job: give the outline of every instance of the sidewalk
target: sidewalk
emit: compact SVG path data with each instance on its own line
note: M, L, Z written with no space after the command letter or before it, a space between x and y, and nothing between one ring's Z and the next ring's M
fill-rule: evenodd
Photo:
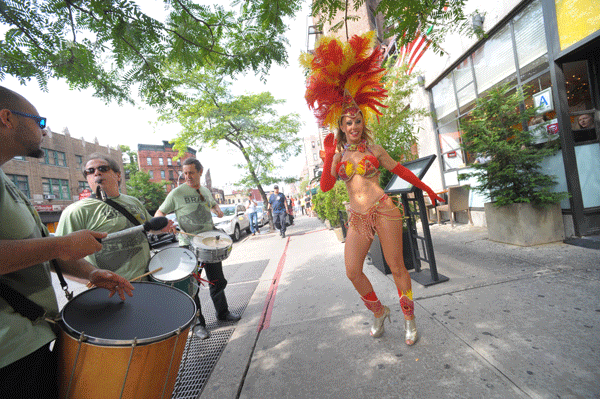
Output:
M257 264L266 265L235 329L200 394L200 398L445 398L600 397L600 334L600 261L600 251L558 243L527 248L516 247L488 241L486 230L469 226L431 226L438 272L450 278L447 282L425 288L413 280L413 287L420 338L414 347L404 345L402 318L397 292L390 275L386 276L373 266L365 264L364 271L371 280L380 299L392 309L392 321L381 338L372 339L368 333L373 318L344 274L343 246L316 218L297 217L284 240L274 233L250 236L238 243L223 266L229 281L228 298L247 285L239 276Z

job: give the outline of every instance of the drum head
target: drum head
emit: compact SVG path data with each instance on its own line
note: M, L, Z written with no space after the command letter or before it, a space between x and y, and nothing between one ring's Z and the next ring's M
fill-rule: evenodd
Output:
M196 306L190 296L178 289L163 284L150 282L131 282L135 289L132 297L128 297L122 302L116 293L112 298L108 298L108 291L100 288L93 288L78 295L68 302L61 311L62 325L67 333L78 339L83 332L87 342L100 345L115 346L131 345L135 338L138 345L160 341L176 334L178 328L184 329L191 325L196 313Z
M168 283L180 281L190 276L197 266L197 259L195 254L190 250L183 248L168 248L159 252L153 256L149 263L149 272L162 266L162 270L152 274L151 277L156 281Z
M192 245L198 248L211 250L216 249L221 249L231 247L233 242L227 234L220 231L208 231L200 234L192 239Z

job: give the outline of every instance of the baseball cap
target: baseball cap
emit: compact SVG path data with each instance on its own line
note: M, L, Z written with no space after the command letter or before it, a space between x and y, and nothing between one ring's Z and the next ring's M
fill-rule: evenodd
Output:
M274 185L274 189L278 189L280 187L278 185Z

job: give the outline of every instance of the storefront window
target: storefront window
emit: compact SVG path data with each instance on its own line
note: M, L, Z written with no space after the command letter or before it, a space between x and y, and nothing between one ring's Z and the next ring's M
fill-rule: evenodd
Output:
M541 2L535 0L497 32L490 37L432 89L434 107L437 115L438 136L445 170L463 167L474 162L474 154L463 154L460 150L461 123L469 116L469 112L476 107L476 99L485 97L490 89L503 85L513 87L512 93L520 87L517 71L519 65L520 82L525 88L525 107L533 106L532 95L551 87L545 30ZM549 111L530 123L540 124L539 119L543 119L544 126L548 129L558 130L554 111ZM458 113L460 120L456 120L456 98L458 102ZM521 124L517 128L521 129L526 127Z
M587 65L587 61L583 60L581 61L566 63L563 66L566 83L567 99L570 112L582 111L593 108L591 97Z
M542 8L539 1L535 1L527 7L524 11L514 18L514 31L518 61L521 75L528 74L532 77L531 69L539 69L544 60L548 68L546 55L547 49Z
M464 162L463 153L461 149L461 133L458 126L458 121L456 120L438 128L439 133L440 147L442 155L444 170L459 168L464 166Z
M451 76L447 76L438 83L432 90L433 98L435 106L435 111L437 119L439 120L456 110L456 104L454 94L454 90L452 82Z
M505 26L497 33L488 40L481 48L474 52L473 57L473 61L478 90L481 93L499 83L513 80L516 75L516 68L512 43L509 27Z
M567 99L573 135L573 139L576 144L581 143L585 143L597 141L597 135L594 118L595 110L592 100L587 60L568 63L563 64L567 94Z
M463 107L472 101L476 98L475 86L473 82L473 73L471 65L470 58L466 58L454 71L454 76L459 106L459 107ZM459 114L463 114L462 108Z

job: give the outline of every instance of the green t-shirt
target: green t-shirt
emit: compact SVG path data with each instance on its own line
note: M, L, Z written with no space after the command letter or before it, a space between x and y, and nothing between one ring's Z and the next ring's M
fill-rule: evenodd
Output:
M200 187L200 192L204 198L203 202L195 188L193 188L186 184L182 185L171 191L158 209L165 214L175 213L180 229L187 233L196 234L206 231L215 230L210 209L216 204L211 192L206 187ZM179 234L179 241L180 245L189 245L190 241L189 236L183 234Z
M150 259L150 250L147 237L145 232L139 232L103 242L101 250L85 258L98 268L110 270L129 280L145 273ZM101 232L114 233L134 226L122 213L111 206L97 199L88 198L76 202L70 205L63 211L56 231L56 235L62 236L78 230L87 229ZM151 217L141 202L133 197L122 194L117 197L111 199L125 208L143 225Z
M55 335L47 322L43 321L36 324L18 313L0 297L0 369L30 354L55 339ZM17 240L43 237L40 230L45 229L38 215L22 192L5 176L4 172L0 168L0 240ZM56 297L52 284L49 264L46 262L0 276L0 281L16 290L45 309L50 317L58 314L58 306Z

